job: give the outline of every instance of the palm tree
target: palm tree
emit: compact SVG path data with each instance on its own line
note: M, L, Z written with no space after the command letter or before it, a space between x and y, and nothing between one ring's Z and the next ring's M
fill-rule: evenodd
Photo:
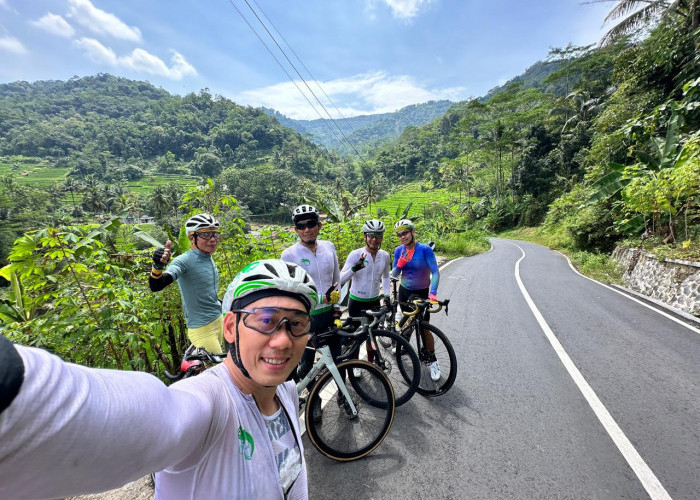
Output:
M648 26L673 14L677 14L689 20L691 33L695 31L700 25L700 0L619 0L605 18L604 23L619 19L623 19L606 33L600 42L601 46L606 45L624 36L632 34L647 26ZM599 3L610 0L590 0L590 3Z

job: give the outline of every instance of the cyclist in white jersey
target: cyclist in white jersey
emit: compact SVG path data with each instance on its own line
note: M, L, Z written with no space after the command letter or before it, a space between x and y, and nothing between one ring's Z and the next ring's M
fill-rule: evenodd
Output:
M380 308L382 301L390 308L390 284L391 256L385 251L380 249L385 231L385 225L379 219L366 220L362 228L365 246L354 250L349 254L341 273L340 282L341 286L351 279L348 307L348 316L353 317L360 317L363 311ZM368 341L368 360L373 361L373 352ZM383 292L380 294L380 285Z
M294 209L292 216L294 225L294 229L299 238L298 242L284 250L281 255L282 260L300 265L311 277L322 295L322 299L310 313L312 318L311 334L326 331L333 325L333 304L338 302L340 293L338 289L340 277L339 266L335 247L332 242L318 239L319 233L322 226L317 209L310 205L300 205ZM315 350L309 348L304 353L297 373L299 378L303 378L313 365ZM332 355L337 356L341 350L340 340L336 339L329 343Z
M156 499L308 499L308 490L304 457L298 418L298 399L295 384L284 381L297 364L306 345L311 321L308 313L318 300L317 289L308 275L300 266L273 259L250 263L232 281L223 300L224 332L230 353L223 363L196 377L184 379L168 387L152 375L139 372L93 369L67 363L43 350L13 345L0 335L0 498L57 498L109 490L156 471Z
M385 229L385 225L377 219L372 219L365 222L362 228L365 246L354 250L349 254L341 273L340 282L341 286L351 279L348 313L350 317L358 317L362 311L379 307L382 300L389 303L390 289L391 256L385 251L380 249ZM380 285L383 292L380 294Z

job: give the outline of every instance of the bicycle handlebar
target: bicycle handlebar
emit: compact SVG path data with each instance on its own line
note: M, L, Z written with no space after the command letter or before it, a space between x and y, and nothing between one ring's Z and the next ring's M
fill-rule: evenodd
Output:
M447 299L443 301L433 302L423 299L416 299L412 301L412 302L415 307L414 311L404 311L402 315L410 317L418 314L424 310L428 313L436 313L441 311L444 306L446 314L448 314L448 305L451 299ZM431 309L430 306L435 306L435 308Z

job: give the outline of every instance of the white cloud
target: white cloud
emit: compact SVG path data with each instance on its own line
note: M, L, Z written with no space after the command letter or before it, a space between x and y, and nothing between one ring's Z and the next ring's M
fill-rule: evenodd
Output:
M94 7L89 0L68 0L70 7L69 12L69 16L82 25L86 27L95 33L121 39L137 42L141 42L141 31L136 27L130 27L123 22L115 15Z
M383 0L391 9L394 17L401 19L410 19L417 16L422 6L428 4L433 0Z
M183 55L175 51L171 51L171 65L169 66L158 57L140 48L135 49L127 56L117 56L111 48L105 46L93 38L81 38L73 41L74 45L80 49L94 62L128 69L136 72L152 74L178 80L187 75L196 75L197 73L194 67L185 59Z
M112 49L104 46L98 41L92 38L86 38L84 37L73 41L73 45L82 50L87 56L90 59L94 62L100 64L105 64L113 66L118 66L118 58Z
M430 89L422 85L409 76L390 76L383 72L375 73L358 75L348 78L321 82L322 87L340 110L343 117L391 112L411 104L444 99L456 101L467 98L467 90L464 86L440 89ZM292 118L299 119L319 119L318 115L299 91L290 81L263 88L243 92L233 98L239 103L254 106L263 106L273 108ZM325 106L334 118L338 118L338 113L332 104L324 102ZM318 112L327 117L315 100L309 95L311 101ZM312 81L308 83L320 99L322 94ZM309 94L303 82L296 82L299 86Z
M187 75L195 75L196 71L194 67L188 63L182 54L175 51L171 51L172 54L171 59L172 65L169 67L158 57L149 53L143 49L137 48L128 56L120 57L119 61L122 66L141 72L145 72L162 76L172 79L178 80Z
M0 51L9 52L22 55L28 52L22 43L17 39L8 35L0 36Z
M63 17L49 12L43 17L30 23L35 26L52 34L63 37L69 38L74 35L75 31Z

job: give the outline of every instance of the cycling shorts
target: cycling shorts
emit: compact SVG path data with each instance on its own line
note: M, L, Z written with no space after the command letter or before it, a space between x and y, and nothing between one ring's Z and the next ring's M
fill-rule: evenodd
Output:
M224 352L222 348L223 338L223 318L220 314L215 320L201 327L188 329L187 332L189 340L195 347L200 348L202 347L212 354L218 354Z

